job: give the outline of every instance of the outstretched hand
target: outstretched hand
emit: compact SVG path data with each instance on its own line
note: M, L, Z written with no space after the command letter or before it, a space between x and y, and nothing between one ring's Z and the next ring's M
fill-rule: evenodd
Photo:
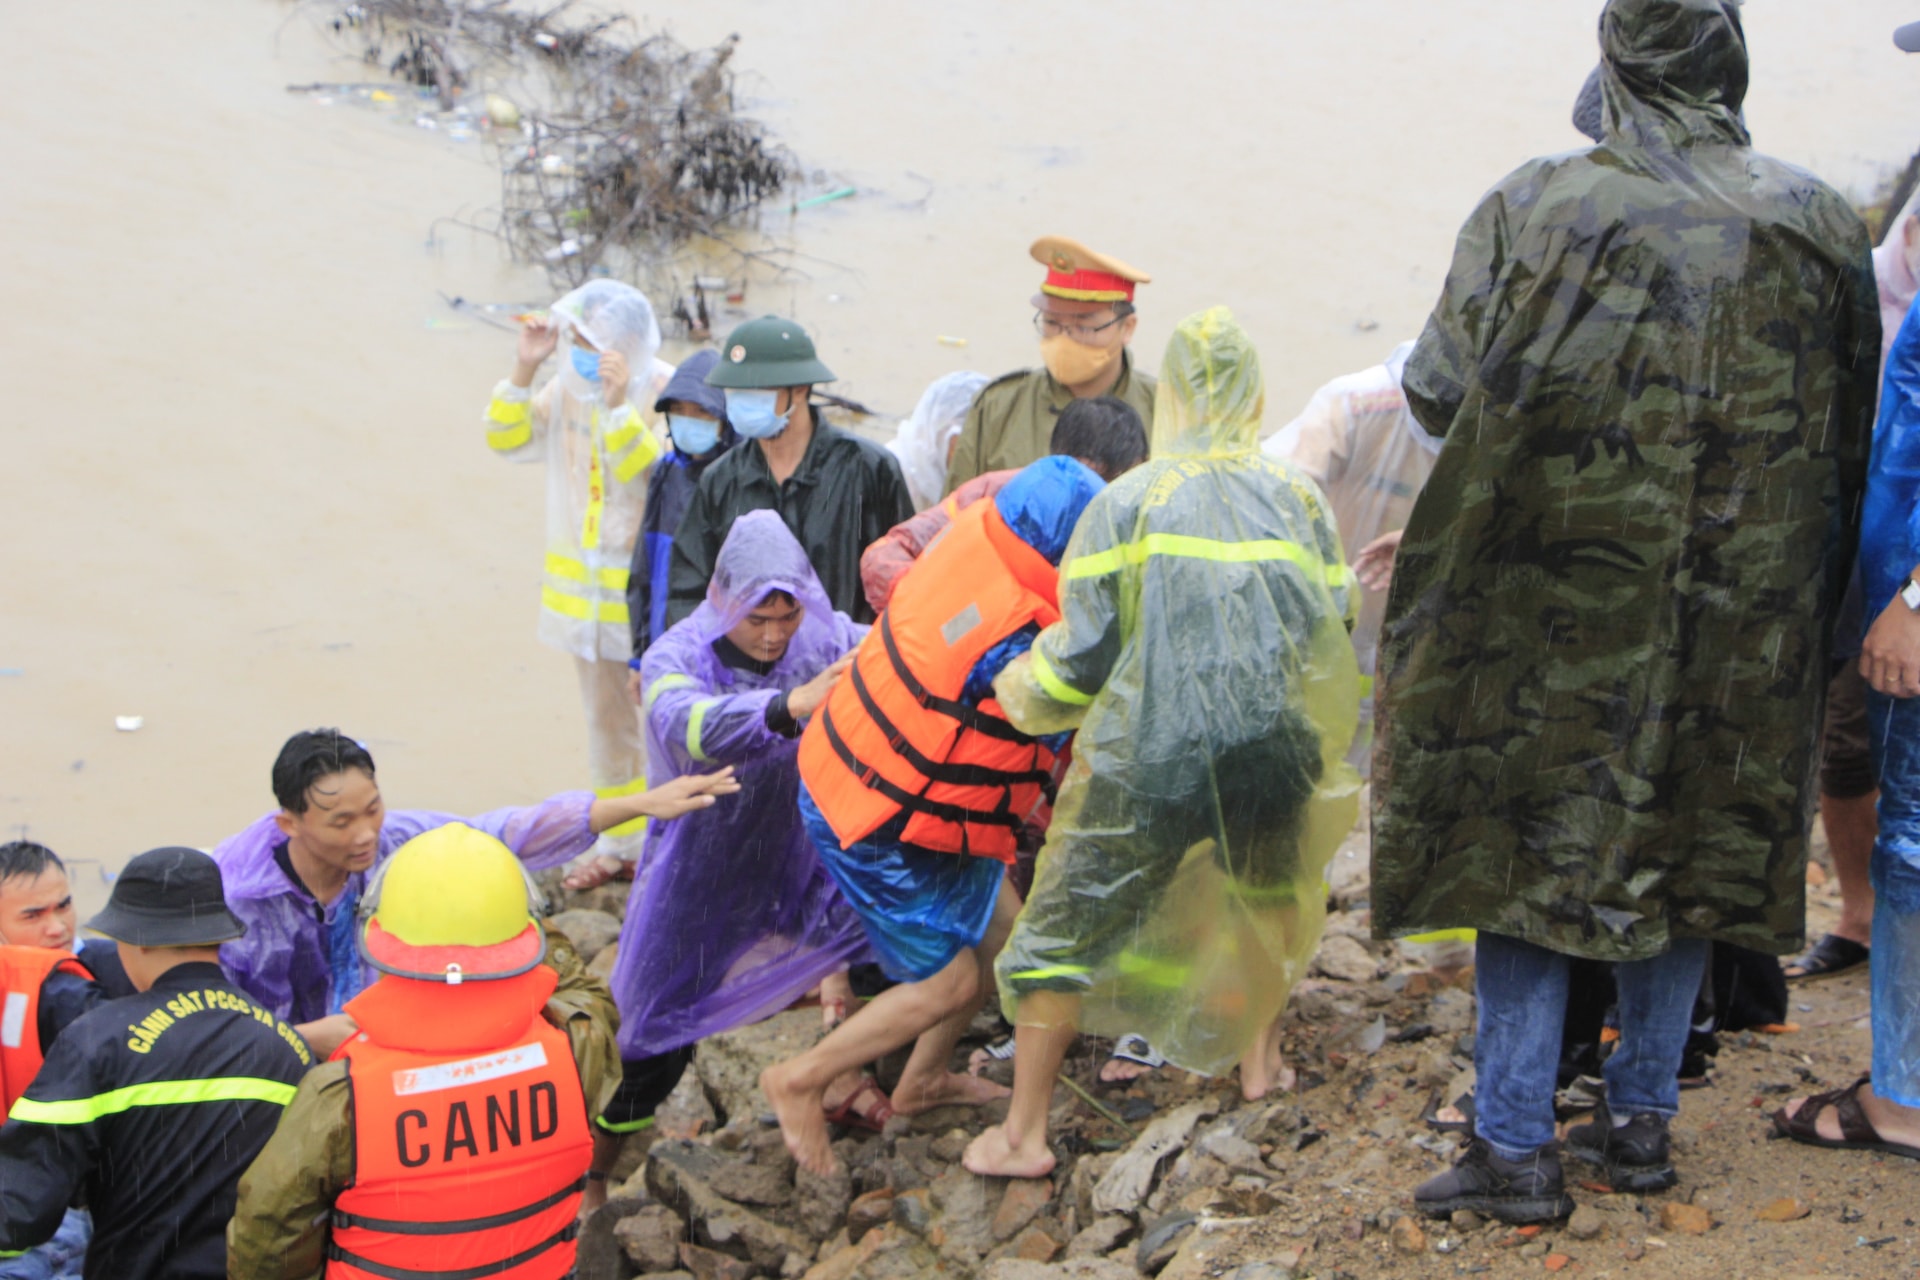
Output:
M735 779L733 766L728 766L714 773L701 775L683 775L648 789L643 794L642 811L649 817L669 819L712 806L720 796L731 795L741 791L741 784Z
M514 381L521 385L527 385L541 364L554 353L559 340L560 326L549 317L529 318L520 332L516 346L516 367Z
M1353 566L1357 576L1364 587L1371 591L1386 591L1390 586L1396 554L1405 530L1396 530L1382 535L1365 545L1356 556Z
M832 689L853 661L855 654L850 652L844 655L813 678L789 693L787 699L788 713L796 720L808 719L824 702Z

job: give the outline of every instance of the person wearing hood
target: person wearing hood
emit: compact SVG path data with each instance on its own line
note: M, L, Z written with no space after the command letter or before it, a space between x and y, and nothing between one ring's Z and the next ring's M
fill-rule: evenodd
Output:
M496 388L484 416L488 448L509 461L544 464L547 476L546 537L538 638L573 657L586 721L590 779L601 798L621 797L645 784L638 716L627 692L627 661L632 655L628 573L640 529L646 472L663 450L640 410L654 401L673 369L656 358L662 340L652 307L639 290L613 280L595 280L559 298L545 317L528 320L519 336L513 370ZM643 820L601 833L594 848L603 857L632 859L644 829ZM542 364L563 346L565 357L557 373L536 394L531 386Z
M655 791L718 766L731 767L741 793L707 810L649 830L641 873L622 926L611 983L620 1011L619 1043L625 1071L618 1094L597 1117L596 1172L611 1169L625 1135L645 1127L678 1081L698 1040L770 1016L825 983L821 1001L830 1018L848 1002L847 968L867 958L861 925L823 868L800 822L797 757L799 729L834 685L867 629L834 609L801 546L775 511L750 511L732 523L701 606L655 641L641 660L650 772ZM856 1075L839 1082L836 1118L878 1127L859 1104L872 1088Z
M760 1080L797 1162L817 1175L831 1175L835 1162L820 1113L825 1089L834 1078L919 1038L890 1099L891 1110L910 1115L943 1104L983 1103L1006 1093L1001 1086L950 1070L954 1047L984 1000L993 960L1019 906L1005 874L1038 810L1049 801L1064 734L1040 740L1012 728L993 697L992 680L1059 616L1057 567L1079 516L1104 482L1071 457L1048 457L1017 473L992 499L961 511L917 572L905 579L802 738L800 810L814 849L859 917L884 971L895 983L804 1055L768 1069Z
M1128 348L1139 321L1133 305L1137 286L1151 281L1146 273L1064 236L1045 236L1031 244L1030 255L1048 270L1038 293L1031 299L1044 367L1006 374L979 390L951 452L943 492L950 494L984 473L1019 469L1045 455L1055 422L1064 408L1075 400L1111 395L1125 401L1150 425L1154 407L1154 378L1135 368Z
M968 412L979 390L990 381L986 375L971 371L958 371L938 377L924 390L912 414L900 423L895 438L886 445L898 460L915 507L923 511L937 504L946 492L945 476Z
M1733 0L1610 0L1599 18L1604 142L1529 162L1497 184L1464 224L1441 296L1409 361L1402 386L1420 423L1445 441L1398 550L1380 651L1373 789L1373 929L1383 939L1462 927L1478 930L1475 1136L1454 1168L1415 1190L1416 1209L1439 1218L1465 1208L1517 1223L1569 1214L1552 1103L1572 956L1616 962L1622 1040L1606 1063L1604 1104L1565 1141L1618 1191L1653 1192L1676 1182L1668 1128L1679 1101L1676 1075L1711 942L1787 955L1804 937L1804 872L1830 637L1856 530L1871 431L1880 332L1866 230L1845 199L1808 173L1755 152L1738 114L1749 77L1744 33Z
M1266 455L1290 461L1318 484L1327 496L1344 544L1356 549L1356 568L1381 538L1401 530L1430 471L1441 444L1414 419L1400 384L1414 342L1398 344L1383 362L1363 371L1337 378L1318 389L1300 415L1263 443ZM1370 764L1373 703L1371 687L1387 593L1364 580L1360 614L1352 636L1364 688L1360 725L1349 758L1365 775Z
M354 1030L343 1008L373 980L352 940L355 915L371 876L408 840L437 828L460 822L506 844L530 871L554 867L589 850L598 832L647 816L670 818L708 805L737 789L727 770L680 779L657 789L603 799L585 791L564 792L533 805L502 808L468 818L428 810L387 810L368 749L333 728L296 733L285 743L272 768L272 788L279 807L216 846L212 855L223 871L228 905L248 928L222 947L221 962L236 984L299 1030L325 1057Z
M746 443L723 454L701 477L674 541L666 619L670 626L686 619L706 597L718 554L736 519L753 510L775 511L795 537L834 608L865 624L874 618L860 589L860 552L889 529L913 514L912 502L898 462L887 449L824 421L810 394L814 385L834 379L805 330L792 320L767 315L738 325L725 342L721 358L707 375L707 384L724 392L727 420Z
M1042 1178L1054 1167L1046 1125L1054 1081L1077 1028L1108 1036L1137 1031L1173 1064L1214 1075L1240 1063L1243 1094L1257 1098L1286 1077L1278 1061L1277 1020L1294 981L1304 973L1324 923L1323 869L1357 815L1359 777L1342 758L1356 726L1359 682L1349 634L1359 597L1325 498L1303 473L1258 451L1264 384L1250 339L1224 307L1186 318L1171 337L1158 381L1151 460L1101 491L1086 507L1060 565L1059 617L993 683L999 706L1015 728L1034 736L1078 729L1030 896L995 967L1003 1005L1016 1030L1015 1093L1005 1123L983 1133L965 1152L964 1165L978 1174Z

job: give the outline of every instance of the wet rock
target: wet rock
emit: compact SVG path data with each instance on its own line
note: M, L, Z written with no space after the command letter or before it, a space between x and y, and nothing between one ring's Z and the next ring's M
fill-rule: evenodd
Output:
M1608 1225L1608 1216L1590 1205L1579 1205L1569 1219L1566 1228L1567 1234L1576 1240L1593 1240L1605 1232Z
M1091 1193L1091 1208L1099 1214L1137 1212L1147 1199L1161 1162L1182 1146L1200 1120L1216 1113L1219 1103L1210 1097L1185 1104L1155 1119L1101 1177Z
M1105 1256L1131 1238L1135 1230L1134 1223L1127 1217L1115 1215L1098 1219L1072 1237L1066 1251L1067 1258L1098 1257Z
M793 1220L801 1230L814 1239L826 1238L844 1221L848 1221L852 1195L852 1175L843 1163L832 1176L821 1177L802 1169L794 1172Z
M1395 1221L1390 1230L1390 1237L1393 1247L1400 1252L1408 1254L1422 1254L1428 1250L1428 1240L1426 1232L1412 1216L1402 1216Z
M579 1275L597 1280L626 1280L636 1274L636 1267L623 1250L621 1241L616 1237L616 1229L622 1220L642 1209L646 1202L634 1197L612 1198L583 1222L578 1239L576 1269ZM677 1255L669 1255L666 1265L670 1267L677 1263Z
M812 1253L812 1241L759 1215L718 1193L714 1183L715 1174L745 1183L749 1180L743 1170L757 1168L741 1158L690 1142L678 1141L656 1143L647 1165L647 1186L661 1202L681 1212L694 1226L695 1239L716 1249L749 1257L757 1267L778 1271L788 1253Z
M1054 1263L1043 1263L1019 1259L1002 1259L991 1264L982 1272L981 1280L1138 1280L1138 1276L1132 1267L1113 1260L1101 1258L1080 1258Z
M1782 1198L1771 1201L1756 1212L1756 1217L1762 1221L1781 1223L1799 1220L1808 1216L1811 1211L1810 1207L1795 1198Z
M785 1011L764 1021L709 1037L699 1043L694 1056L694 1070L723 1120L753 1116L768 1109L758 1087L758 1076L768 1066L801 1053L819 1040L822 1030L819 1010L804 1008Z
M1440 1034L1457 1036L1473 1029L1475 1024L1475 1006L1473 997L1467 992L1452 987L1436 992L1429 1002L1423 1019Z
M1479 1214L1470 1209L1461 1209L1453 1212L1450 1216L1451 1225L1462 1231L1471 1231L1479 1229L1483 1224L1484 1220Z
M677 1214L665 1206L658 1204L632 1207L612 1226L611 1235L625 1256L643 1272L659 1272L673 1270L679 1262L679 1247L686 1239L686 1226ZM601 1274L589 1267L583 1257L579 1268L583 1275ZM616 1204L632 1202L608 1201L607 1210ZM603 1208L596 1216L606 1213Z
M718 1118L697 1076L688 1070L665 1102L656 1110L654 1128L656 1140L685 1139L713 1130L717 1126Z
M1518 1252L1520 1257L1527 1259L1542 1259L1546 1257L1549 1251L1549 1246L1545 1240L1534 1239L1521 1246Z
M1669 1201L1661 1205L1660 1218L1663 1229L1671 1232L1675 1231L1693 1235L1704 1235L1714 1225L1709 1212L1700 1206Z
M992 1220L991 1229L994 1239L999 1241L1009 1240L1030 1224L1052 1200L1054 1187L1050 1179L1010 1179Z
M1200 1218L1191 1211L1180 1211L1160 1218L1146 1225L1135 1250L1135 1267L1144 1274L1155 1275L1169 1263L1179 1250L1186 1236L1192 1233Z
M919 1188L894 1195L891 1207L891 1221L902 1229L918 1236L925 1236L931 1228L933 1220L932 1193L928 1188Z
M1312 964L1313 971L1327 977L1350 983L1363 983L1372 981L1378 974L1378 960L1356 939L1346 934L1331 934L1323 938Z
M736 1258L688 1243L679 1245L679 1254L682 1265L696 1280L749 1280L754 1271L744 1262Z
M1120 1152L1107 1152L1083 1157L1076 1161L1067 1179L1064 1199L1082 1221L1091 1222L1104 1215L1094 1210L1092 1202L1093 1191L1098 1182L1120 1157Z
M615 915L599 910L575 908L562 911L550 917L547 924L566 935L583 961L590 964L603 951L618 939L622 923Z
M850 1243L857 1244L866 1233L892 1220L894 1195L890 1190L876 1190L862 1195L851 1202L846 1214L846 1226Z
M944 1164L958 1163L971 1141L971 1136L963 1129L955 1128L933 1140L929 1148L929 1155Z
M950 1169L932 1182L930 1190L932 1204L938 1212L938 1225L945 1237L938 1242L944 1254L971 1252L976 1256L984 1254L996 1243L993 1227L995 1206L992 1185L988 1179L971 1173L962 1168Z
M888 1228L882 1227L866 1234L858 1244L829 1252L823 1251L822 1259L804 1274L803 1280L850 1280L861 1267L887 1248L893 1242Z
M1061 1245L1039 1226L1029 1226L1015 1237L1005 1251L1005 1256L1038 1262L1050 1262L1060 1251Z

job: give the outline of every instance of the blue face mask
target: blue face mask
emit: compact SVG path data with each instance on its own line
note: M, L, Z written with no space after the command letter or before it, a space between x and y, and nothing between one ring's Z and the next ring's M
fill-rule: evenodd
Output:
M751 439L767 439L779 435L787 426L787 416L775 413L779 392L772 390L745 390L727 389L725 393L728 420L741 436Z
M718 443L720 435L720 425L716 421L678 414L668 413L667 418L670 434L675 446L681 453L690 457L700 457L714 449Z
M598 385L600 381L600 367L601 357L600 352L572 345L570 352L573 368L579 375L590 383Z

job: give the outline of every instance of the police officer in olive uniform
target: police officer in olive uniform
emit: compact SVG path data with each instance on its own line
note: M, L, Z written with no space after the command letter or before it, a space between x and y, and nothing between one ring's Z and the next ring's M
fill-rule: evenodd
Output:
M85 926L114 940L137 994L103 1002L65 1027L0 1132L0 1252L12 1255L52 1237L77 1189L83 1188L95 1222L84 1271L87 1280L217 1280L227 1274L225 1236L240 1176L267 1142L314 1056L299 1035L225 979L218 962L219 943L241 936L245 926L225 908L220 867L197 849L161 848L136 856L116 880L108 906Z
M1144 272L1068 238L1050 235L1033 242L1030 252L1048 271L1039 293L1032 300L1044 367L1007 374L983 387L973 402L947 468L946 490L949 494L972 478L990 471L1022 468L1046 455L1058 415L1072 400L1110 395L1125 401L1139 413L1151 436L1155 379L1134 367L1127 347L1138 324L1133 305L1136 286L1151 280Z

